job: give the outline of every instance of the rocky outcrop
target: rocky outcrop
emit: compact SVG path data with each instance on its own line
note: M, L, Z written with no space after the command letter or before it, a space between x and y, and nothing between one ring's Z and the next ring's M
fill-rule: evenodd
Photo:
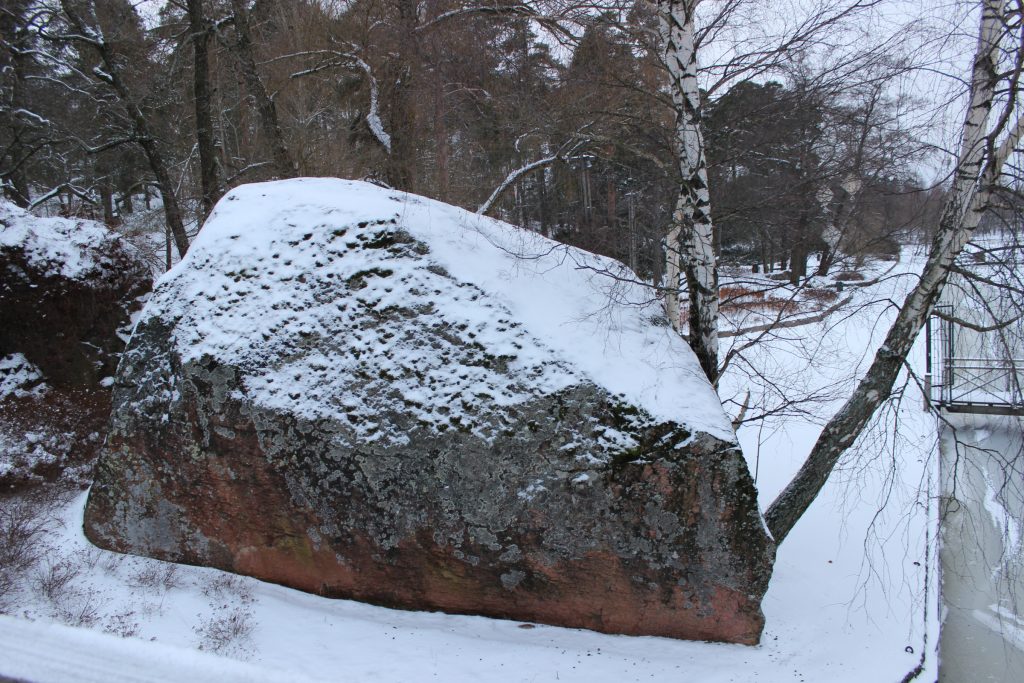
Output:
M147 265L133 248L112 231L93 221L35 217L4 200L0 200L0 318L0 358L20 353L41 372L50 386L79 389L96 387L102 378L113 375L124 343L118 332L128 324L132 307L139 306L138 298L150 290L153 279Z
M147 265L132 247L104 226L91 221L37 217L0 198L0 452L0 493L61 477L79 485L87 483L109 419L111 389L101 381L114 374L129 328L131 313L141 307L140 297L151 289L152 279Z
M609 632L757 643L764 622L759 603L769 581L774 549L757 509L756 492L721 406L684 343L660 322L644 288L622 283L629 274L614 263L441 204L359 183L304 179L237 188L221 201L183 263L160 282L126 350L115 386L112 425L85 513L88 538L107 548L235 571L317 593L398 607L487 615Z

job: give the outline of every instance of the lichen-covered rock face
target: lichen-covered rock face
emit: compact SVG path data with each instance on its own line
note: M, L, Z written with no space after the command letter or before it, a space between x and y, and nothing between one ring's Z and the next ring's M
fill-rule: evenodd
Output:
M617 264L429 200L346 181L302 179L237 188L222 200L184 261L161 281L140 320L119 369L110 433L86 510L86 534L102 547L226 569L317 593L404 608L478 614L619 633L757 643L763 623L760 601L769 581L774 549L758 512L754 486L719 403L685 344L658 321L650 295Z

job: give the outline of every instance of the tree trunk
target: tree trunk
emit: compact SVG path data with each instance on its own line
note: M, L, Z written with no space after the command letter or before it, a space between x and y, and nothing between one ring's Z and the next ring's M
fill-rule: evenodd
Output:
M799 285L801 278L805 278L807 274L807 259L808 255L807 242L808 225L809 219L806 211L802 211L798 219L796 234L791 246L789 259L790 263L790 283L794 285Z
M684 272L689 300L689 343L709 380L716 384L718 372L718 324L719 312L717 263L713 243L714 234L710 210L710 200L703 140L694 33L694 12L698 0L658 0L659 25L663 46L663 60L669 72L675 113L675 143L681 183L669 233L666 306L669 320L675 329L679 329L677 288L680 269Z
M81 18L70 3L65 1L62 5L66 14L74 28L84 36L90 37L88 42L98 53L103 63L104 72L96 72L97 77L107 83L117 94L131 121L134 134L148 161L162 195L164 213L168 228L172 235L180 257L184 257L188 248L188 240L181 212L167 166L164 160L158 143L151 131L148 120L139 105L133 100L121 75L119 64L122 60L116 59L109 45L90 27Z
M764 517L777 543L781 543L821 490L842 454L851 447L876 411L888 397L911 348L941 292L951 267L972 235L989 203L992 191L1000 176L1003 164L1024 134L1024 118L1019 118L1007 128L1008 119L1002 119L992 134L986 131L995 91L1001 8L1000 0L985 0L971 82L971 100L967 111L953 186L948 197L920 280L903 304L872 364L848 401L826 425L807 459L797 475L771 505ZM998 148L994 141L1002 130L1010 131ZM1016 92L1012 92L1005 116L1011 112Z
M99 180L99 190L103 215L103 223L109 227L113 227L116 222L113 197L113 183L109 173L105 168L104 173Z
M538 176L537 181L539 210L540 230L541 234L546 237L552 237L549 223L546 176L546 168Z
M297 175L295 166L290 157L279 122L275 103L268 94L258 71L254 55L246 4L246 0L231 0L237 40L235 47L242 75L247 89L254 102L262 133L270 147L273 166L275 175L280 178L292 178Z
M11 141L7 151L7 156L10 160L9 170L1 177L4 195L21 208L28 208L31 197L25 164L31 154L23 143L23 139L28 133L30 125L19 121L14 112L25 107L24 96L24 88L28 58L25 52L28 48L28 32L24 24L24 17L30 4L22 0L17 0L6 10L0 12L0 39L11 44L4 51L4 58L0 63L0 70L10 70L10 92L9 109ZM0 155L0 164L4 156Z
M119 191L121 195L121 211L122 215L129 215L135 212L134 211L132 193L134 189L133 184L122 175L119 184Z
M449 145L443 82L441 76L441 69L435 68L433 72L433 109L435 154L436 158L435 187L436 198L442 201L448 201L450 181L449 170L449 158L450 152Z
M416 104L413 100L414 66L422 61L416 29L418 24L418 6L415 0L397 0L400 41L398 58L399 74L394 86L390 109L390 127L392 134L392 149L388 159L387 174L388 183L397 189L413 192L417 190L416 163Z
M183 215L181 211L170 175L156 140L149 135L148 126L142 113L135 105L131 105L133 118L139 139L139 143L146 156L162 196L164 213L167 224L173 238L179 257L183 258L188 250L188 239L184 226Z
M200 223L205 222L222 193L219 177L214 137L211 100L212 95L209 72L209 55L208 50L210 34L204 13L203 0L187 0L191 39L193 44L194 64L193 89L196 124L196 136L200 162L201 202L201 212Z

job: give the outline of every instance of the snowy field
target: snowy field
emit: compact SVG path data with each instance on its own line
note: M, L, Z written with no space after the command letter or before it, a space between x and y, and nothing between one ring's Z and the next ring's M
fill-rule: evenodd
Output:
M0 675L36 681L94 680L569 681L900 681L923 662L922 682L936 679L938 620L932 499L937 440L934 422L922 409L921 391L910 381L902 399L886 410L779 550L774 576L763 604L767 619L761 646L753 647L618 636L483 618L397 611L341 600L329 600L222 572L118 555L90 547L80 530L85 493L58 508L59 521L46 538L51 550L11 598L0 621ZM850 394L853 367L865 367L895 311L889 299L901 300L921 257L909 253L876 284L854 290L851 303L821 323L788 329L737 355L720 387L733 414L749 389L747 418L771 412L772 418L740 428L739 435L765 507L798 469L826 417ZM790 405L780 405L782 395L807 399ZM742 346L743 336L725 342ZM923 352L912 363L923 367Z

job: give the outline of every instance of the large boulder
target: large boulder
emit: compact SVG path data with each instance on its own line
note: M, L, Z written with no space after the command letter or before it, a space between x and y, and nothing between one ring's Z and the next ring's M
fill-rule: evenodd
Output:
M759 603L768 583L775 549L758 512L755 489L720 403L685 343L664 324L651 293L619 264L437 202L360 183L326 179L304 179L239 187L222 199L183 261L160 281L124 353L115 388L111 429L85 513L86 533L101 547L230 570L317 593L405 608L479 614L610 632L757 643L764 622Z
M92 388L103 378L114 374L125 341L117 333L128 324L132 307L153 285L149 267L134 248L115 233L95 221L37 217L0 198L0 317L0 358L19 353L41 371L49 385L64 388Z
M37 217L0 198L0 492L63 476L74 483L86 484L107 427L110 408L109 378L113 375L130 328L130 315L141 307L140 298L151 290L152 278L148 265L134 248L104 226L93 221Z

